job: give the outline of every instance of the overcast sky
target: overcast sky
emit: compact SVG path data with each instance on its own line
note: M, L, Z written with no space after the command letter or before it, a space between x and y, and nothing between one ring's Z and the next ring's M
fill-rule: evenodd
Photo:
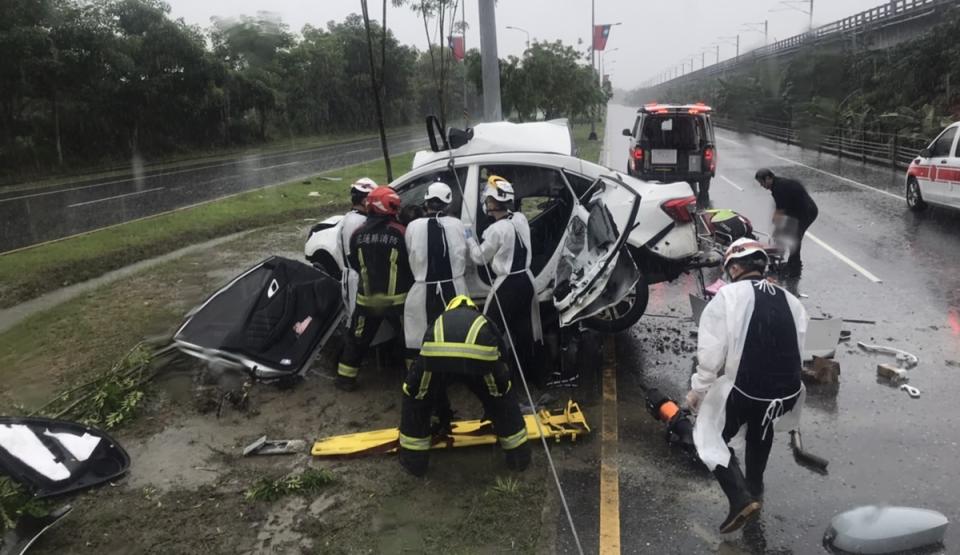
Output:
M702 59L701 52L722 37L741 34L741 52L763 44L763 32L742 31L743 24L769 22L770 41L779 40L801 32L808 26L808 15L784 6L779 0L596 0L596 24L621 22L611 32L604 61L615 87L634 88L664 70L694 58L695 67L699 69ZM561 40L571 45L582 39L586 48L590 36L591 4L589 0L499 0L496 9L499 56L522 55L526 38L524 33L505 28L511 25L528 30L531 40ZM347 14L360 12L360 0L167 0L175 16L207 28L213 16L253 15L260 11L275 12L296 32L306 24L324 27L329 20L342 20ZM388 24L400 41L423 49L427 46L421 20L407 7L391 8L388 12ZM814 3L814 25L824 24L882 4L884 0L820 0ZM466 39L468 49L479 46L477 0L466 0L466 21L470 27ZM733 57L735 48L732 44L722 44L721 59ZM381 0L369 0L372 16L381 10ZM706 63L715 58L714 50L710 48ZM806 10L806 1L793 3Z

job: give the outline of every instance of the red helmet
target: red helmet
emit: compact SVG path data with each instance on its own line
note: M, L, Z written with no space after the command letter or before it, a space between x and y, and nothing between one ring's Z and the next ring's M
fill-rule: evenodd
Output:
M371 213L396 216L401 206L401 199L391 187L385 186L379 186L370 193L366 198L367 210Z

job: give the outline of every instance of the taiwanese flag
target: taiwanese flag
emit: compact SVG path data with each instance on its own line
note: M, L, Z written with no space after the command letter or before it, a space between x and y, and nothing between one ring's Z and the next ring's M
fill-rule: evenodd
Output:
M610 33L611 25L607 25L595 25L593 35L593 46L594 50L604 51Z
M464 36L448 36L448 45L452 52L453 56L458 62L463 60L465 56L465 49Z

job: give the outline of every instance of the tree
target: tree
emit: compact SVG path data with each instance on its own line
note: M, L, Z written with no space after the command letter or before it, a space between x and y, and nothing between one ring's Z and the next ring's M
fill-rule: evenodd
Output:
M456 21L456 15L460 0L410 0L411 9L419 14L423 22L424 31L428 46L427 51L430 60L431 78L436 96L438 115L442 128L446 129L447 123L447 96L449 76L448 66L452 56L448 51L446 44L446 37L452 36L455 30L465 31L465 23ZM394 0L394 6L404 5L408 0Z
M370 81L376 112L376 119L380 137L380 142L385 165L388 183L393 180L391 164L388 147L381 103L381 96L383 92L382 79L378 79L373 52L373 39L367 4L367 0L360 0L362 9L367 44L370 73ZM386 62L386 35L385 26L381 33L381 50L380 75L383 75ZM383 9L384 26L386 19L386 0L384 0Z

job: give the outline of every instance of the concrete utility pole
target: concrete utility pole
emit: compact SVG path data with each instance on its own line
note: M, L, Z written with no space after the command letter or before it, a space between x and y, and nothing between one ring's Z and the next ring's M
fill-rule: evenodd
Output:
M591 27L589 36L591 57L591 69L596 70L595 49L595 0L591 0ZM595 114L591 114L591 130L587 140L597 140Z
M495 17L495 0L479 0L479 17L481 52L481 61L483 92L484 120L488 122L502 121L502 114L500 90L499 60L497 50L497 39Z
M463 64L463 82L462 86L463 90L462 96L463 100L464 129L469 126L469 113L467 95L467 83L466 54L467 50L466 41L466 23L465 18L466 0L461 0L461 30L463 37L463 48L464 58L462 62Z

